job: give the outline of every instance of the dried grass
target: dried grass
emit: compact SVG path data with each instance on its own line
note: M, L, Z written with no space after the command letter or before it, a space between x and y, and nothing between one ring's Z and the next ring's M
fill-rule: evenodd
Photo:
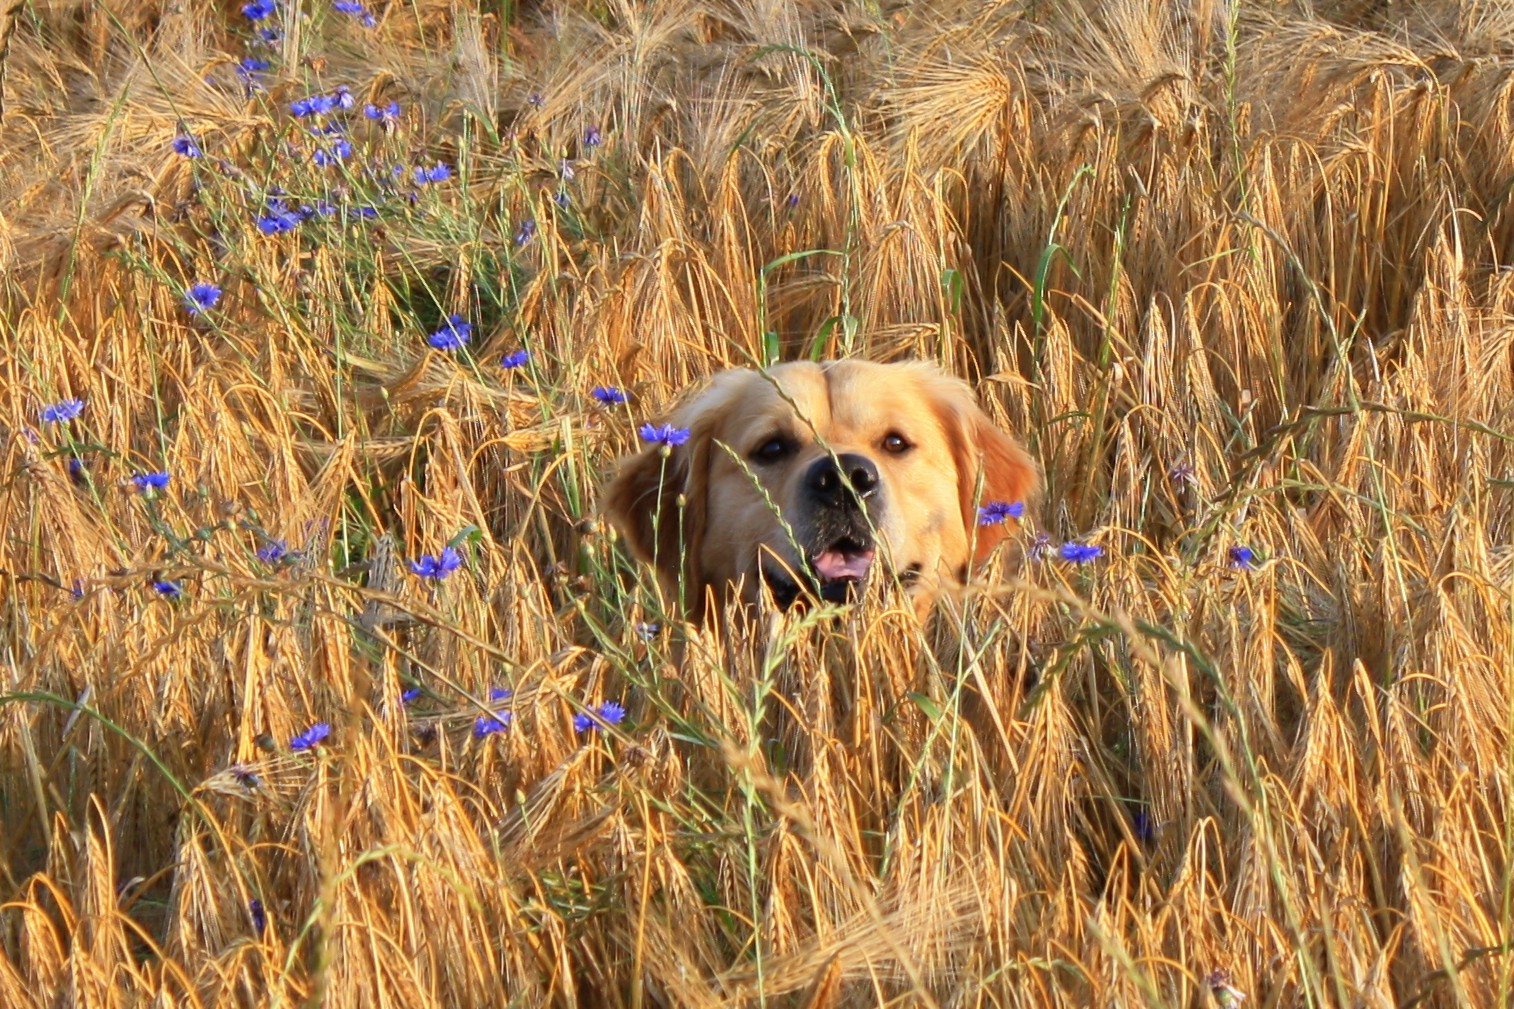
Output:
M372 30L322 4L281 5L282 39L256 49L241 15L197 5L0 4L0 473L0 641L0 1006L1166 1006L1223 1004L1233 989L1260 1006L1500 1005L1511 996L1511 558L1514 415L1514 14L1498 2L845 4L828 0L551 1L483 12L417 0L377 6ZM596 485L642 421L718 368L813 354L930 357L977 382L991 411L1026 436L1049 478L1039 531L1106 549L1090 567L1032 560L1011 592L986 594L922 632L896 600L873 601L842 618L686 629L594 517ZM404 105L392 131L349 112L354 156L322 170L288 103L341 84L363 103ZM275 187L339 208L272 237L253 224ZM430 352L424 336L452 311L476 325L467 354ZM403 567L452 541L466 568L433 585ZM609 699L627 704L625 722L581 733L573 718ZM180 299L198 279L223 285L221 304L196 320ZM76 422L40 425L39 408L72 396L87 404ZM325 744L294 754L288 742L316 721L332 725ZM441 160L458 174L417 190L408 171ZM272 64L248 92L234 70L249 51ZM590 393L599 384L624 386L630 406L604 407ZM132 475L170 470L166 492L138 493ZM508 711L508 730L478 737L476 720ZM169 148L186 131L207 153L191 161ZM505 372L499 356L524 345L531 363ZM1238 544L1257 551L1254 570L1228 565Z

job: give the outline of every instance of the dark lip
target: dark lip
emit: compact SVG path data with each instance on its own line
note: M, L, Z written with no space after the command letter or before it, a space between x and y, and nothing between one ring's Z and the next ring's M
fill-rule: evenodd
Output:
M800 574L806 584L802 585L791 575L789 569L764 558L759 569L762 582L772 594L775 602L781 610L787 610L803 597L815 598L828 603L841 604L857 600L872 577L827 579L817 576L814 565L814 557L821 552L838 549L856 553L876 551L877 546L870 537L842 536L825 546L807 551ZM919 578L920 566L913 563L899 575L901 582L907 586Z

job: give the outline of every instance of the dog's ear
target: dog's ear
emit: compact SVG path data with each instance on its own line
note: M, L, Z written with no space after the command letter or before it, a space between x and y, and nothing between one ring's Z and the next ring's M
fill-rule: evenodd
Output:
M1036 466L1020 443L1003 431L979 408L966 384L951 380L952 392L946 396L942 411L945 424L954 444L963 522L970 539L975 539L974 563L981 563L1018 524L1014 519L987 525L979 525L979 507L991 504L1032 506L1039 490L1039 476Z
M699 559L703 544L712 420L704 395L674 413L670 425L689 430L689 439L678 445L652 444L625 460L604 491L604 512L621 531L635 557L653 564L668 591L680 594L690 608L696 610L703 604L705 586Z

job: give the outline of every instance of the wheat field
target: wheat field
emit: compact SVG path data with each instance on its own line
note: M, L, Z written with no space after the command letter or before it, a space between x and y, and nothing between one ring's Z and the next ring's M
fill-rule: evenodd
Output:
M528 3L0 0L0 1007L189 1007L1500 1006L1514 996L1514 551L1514 8L1500 0L1018 0L542 0ZM1045 470L1045 497L1019 534L1027 559L924 624L886 591L850 609L687 627L597 514L598 486L647 422L721 367L843 356L931 359L966 379ZM1102 548L1087 564L1058 557L1066 541Z

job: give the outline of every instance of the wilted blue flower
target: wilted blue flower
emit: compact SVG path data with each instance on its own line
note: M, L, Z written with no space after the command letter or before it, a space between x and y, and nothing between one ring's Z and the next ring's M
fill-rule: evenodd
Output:
M440 556L424 555L417 560L410 562L411 572L420 577L441 580L462 566L463 560L459 552L451 546L444 548Z
M1196 472L1195 468L1188 461L1180 461L1172 466L1168 473L1169 480L1174 483L1190 483L1195 480Z
M328 723L318 722L296 736L291 740L290 747L291 751L300 752L312 749L322 743L330 734L331 728Z
M522 367L529 362L529 351L523 349L519 349L506 354L501 361L502 366L507 369L516 369Z
M81 602L85 597L84 584L82 579L74 579L69 590L71 599L75 602Z
M601 145L602 141L602 137L599 129L595 125L590 125L586 130L584 136L584 145L591 148Z
M620 387L610 386L597 386L591 392L592 397L606 405L615 405L627 403L627 395Z
M164 579L154 579L151 584L154 590L165 599L176 600L182 596L182 587L180 583Z
M166 488L172 475L167 471L136 473L131 479L137 489L145 492L158 491Z
M276 12L276 3L271 0L252 0L241 7L242 14L250 20L255 22L269 18Z
M570 181L574 180L576 176L576 172L571 161L563 158L560 162L560 178L564 181Z
M1229 548L1228 553L1229 565L1234 568L1245 570L1254 570L1255 552L1249 547L1242 545L1234 545Z
M537 228L536 222L532 218L527 218L521 222L514 236L514 241L517 246L523 245L530 241L535 235Z
M282 31L273 27L264 27L257 29L256 34L257 38L264 44L271 44L282 39L283 35Z
M1154 840L1156 831L1155 826L1148 812L1144 809L1136 809L1132 817L1132 830L1138 841L1144 844Z
M985 526L1001 524L1010 518L1017 519L1022 518L1024 511L1024 502L1013 502L991 501L978 509L978 525Z
M88 471L83 461L76 455L69 458L67 466L68 475L73 481L82 485L87 484L88 480Z
M552 197L552 201L561 209L566 210L570 204L570 196L564 191L557 191Z
M624 718L626 713L624 707L616 701L606 701L597 708L585 713L581 713L575 716L573 721L575 732L582 733L599 729L604 725L618 725Z
M364 108L364 114L366 118L386 124L397 122L401 114L401 107L397 101L393 101L383 108L373 104L367 104Z
M545 97L539 92L533 92L528 96L527 101L533 108L540 109L544 108L545 104Z
M43 423L52 424L70 421L81 415L85 405L83 399L71 398L43 407L40 412L40 418Z
M223 291L218 285L208 282L197 282L189 288L184 297L184 306L190 315L198 315L217 305Z
M349 110L355 107L356 101L347 85L339 85L330 97L330 99L336 107L345 110Z
M470 340L473 327L461 315L453 314L448 317L445 325L428 336L428 343L435 349L447 351L458 350Z
M668 447L681 445L688 441L692 432L686 428L679 428L669 424L656 425L646 422L639 430L640 437L645 441Z
M1080 564L1087 563L1102 555L1103 551L1101 546L1071 542L1066 542L1059 550L1059 555L1065 562Z
M261 561L268 564L276 564L282 562L288 554L287 540L273 540L260 547L256 552L256 557Z
M1043 559L1051 547L1051 538L1048 533L1041 531L1035 534L1027 551L1028 556L1034 560Z
M653 622L636 622L635 627L636 634L645 641L652 641L661 630L660 624Z
M785 200L785 207L789 210L794 210L800 205L800 196L796 193L790 193Z
M202 149L198 146L193 137L186 135L180 135L175 137L171 144L173 150L184 157L192 159L202 157L203 153Z
M255 933L261 936L265 931L267 924L267 916L262 902L256 898L249 900L249 910Z

